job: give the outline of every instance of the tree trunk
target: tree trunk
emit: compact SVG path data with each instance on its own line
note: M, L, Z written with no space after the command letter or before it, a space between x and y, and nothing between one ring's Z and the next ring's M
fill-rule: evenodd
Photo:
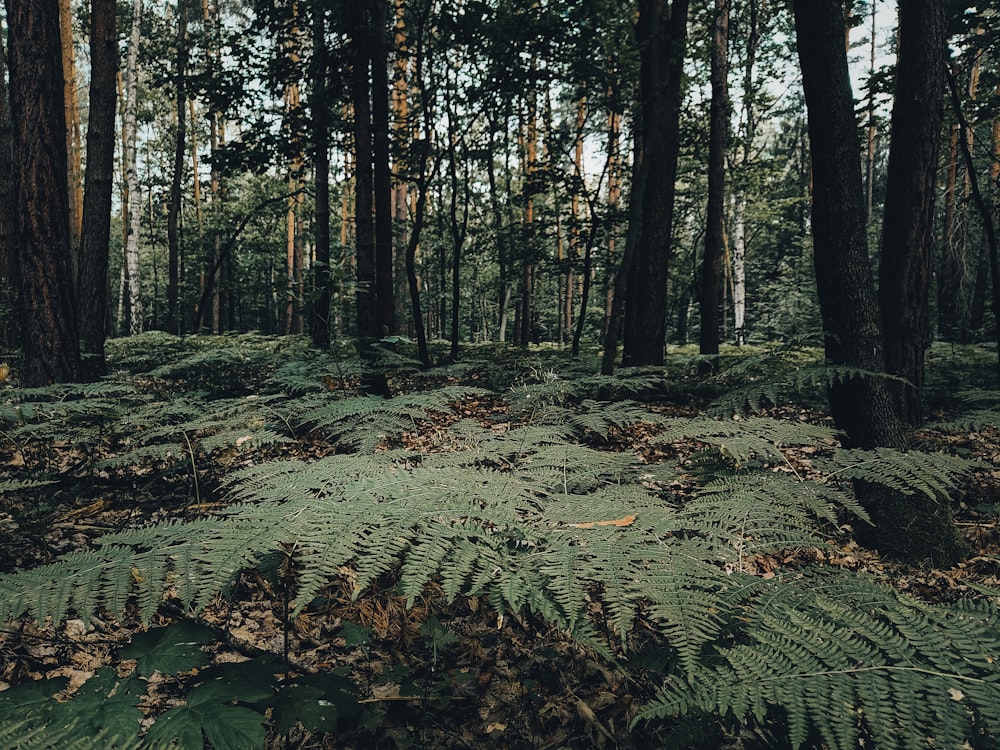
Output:
M181 254L179 224L182 196L182 187L186 147L186 73L188 57L187 24L187 0L178 0L177 9L178 27L176 39L177 51L174 87L176 94L176 134L167 224L168 256L167 313L165 325L167 332L177 334L181 332L180 310L179 305L180 261Z
M6 0L12 111L18 155L19 267L21 290L22 384L29 387L76 380L80 377L79 335L76 322L71 273L65 113L57 0Z
M126 65L125 84L125 106L123 134L123 157L126 180L127 210L124 261L127 278L129 333L135 335L142 332L143 328L139 260L139 243L142 208L137 168L136 142L137 134L138 51L140 41L143 0L134 0L132 24Z
M532 296L534 281L534 217L536 184L538 127L536 93L530 90L527 95L527 112L524 130L524 186L523 190L525 205L523 220L524 234L524 247L522 247L521 278L520 288L521 296L515 325L518 345L526 348L531 341L533 304Z
M710 126L708 166L708 197L706 211L706 225L705 248L701 271L702 285L700 303L701 324L700 335L700 355L719 355L721 314L722 270L724 241L725 169L729 114L728 70L729 0L715 0L714 16L712 21Z
M327 348L330 344L330 328L329 321L332 293L330 260L331 256L329 175L330 171L330 142L328 102L328 85L329 65L326 44L327 10L317 3L313 11L313 62L311 107L313 122L315 201L315 243L314 290L310 307L310 318L312 342L316 348Z
M923 420L921 396L924 376L924 353L930 338L931 245L933 241L934 204L945 77L947 22L943 0L910 0L899 5L899 51L891 126L891 135L879 276L879 299L881 306L886 363L889 372L909 382L891 384L901 418L911 426L919 426Z
M642 218L643 197L649 175L649 167L641 149L641 138L637 133L633 136L635 140L635 154L632 167L632 183L629 207L628 228L620 264L615 278L612 296L612 306L605 340L601 366L601 375L612 375L620 336L625 318L626 300L627 290L633 275Z
M79 312L82 374L85 379L97 379L105 373L104 346L108 325L109 282L108 277L113 181L118 60L117 37L117 8L115 0L91 0L91 76L87 138L86 187L84 197L80 260L78 271L77 295Z
M366 0L354 0L351 4L354 11L351 29L352 73L352 93L355 181L355 226L357 274L357 327L363 351L379 338L376 302L375 275L375 241L373 217L373 162L369 72L371 59Z
M378 336L384 337L396 333L392 219L392 183L390 149L390 84L388 76L389 50L386 38L387 26L388 0L371 0L370 22L371 26L371 101L374 174L375 240L375 262Z
M357 258L357 311L359 352L363 363L363 390L374 395L388 395L388 384L384 374L374 368L377 341L382 337L385 320L379 298L380 287L379 276L380 264L377 249L376 210L376 157L373 133L373 96L378 97L374 84L378 76L372 73L373 61L381 60L385 64L384 54L375 47L385 48L374 37L375 21L379 14L371 6L383 0L354 0L351 4L351 36L350 48L352 60L351 94L354 113L355 164L356 168L355 193L355 215ZM391 227L390 223L389 249L390 255L389 271L391 280ZM379 90L383 98L388 96L387 88ZM385 176L377 178L380 185Z
M7 86L6 54L0 39L0 307L3 311L0 344L6 351L17 347L17 327L14 312L19 309L20 303L18 292L18 249L20 245L18 236L17 191L16 179L17 165L14 144L15 133L10 108L10 98Z
M964 324L967 277L965 260L961 254L961 246L957 239L956 225L959 155L958 151L960 132L960 126L956 123L949 127L949 146L945 185L945 204L943 220L943 234L940 263L937 281L938 321L938 333L945 341L959 341Z
M470 208L470 200L468 194L468 179L463 181L465 191L460 212L458 204L460 187L457 160L457 142L460 137L453 123L457 113L449 109L448 118L450 195L449 210L449 223L452 241L451 278L450 359L457 362L459 351L459 331L461 291L460 284L461 257L467 234Z
M969 192L980 214L985 234L985 245L982 262L988 267L992 291L992 309L996 320L1000 322L1000 251L992 207L987 203L987 199L979 185L971 148L971 137L961 139L962 149L966 167L966 175L969 182ZM962 110L954 77L949 74L948 79L951 102L963 132L970 133L971 128ZM994 325L998 356L997 367L997 381L1000 382L1000 325Z
M71 262L73 278L77 279L80 246L83 206L82 168L81 163L82 143L79 104L78 98L72 11L70 0L59 0L59 18L63 79L67 153L68 157L67 168L69 207Z
M672 250L672 223L679 148L682 75L687 35L688 0L673 0L667 13L666 3L661 0L639 0L639 16L635 27L640 56L641 125L643 161L647 164L648 178L642 196L641 228L627 294L623 360L626 365L663 365L666 330L667 272Z
M612 270L617 252L617 218L621 196L621 150L620 146L621 126L621 113L612 109L608 113L608 135L606 163L606 170L608 177L607 206L609 221L607 229L607 273L604 283L604 321L602 327L602 342L606 339L610 326L614 295L614 275Z
M807 109L813 168L812 228L814 241L814 258L827 361L877 372L885 371L881 316L868 257L865 200L859 158L861 152L844 42L845 22L841 0L793 0L796 35ZM871 531L861 533L862 540L885 553L908 560L932 560L934 564L949 564L959 558L963 549L949 507L928 499L900 495L859 483L858 493L876 525ZM831 412L838 427L845 432L845 445L869 449L880 446L906 450L907 438L897 405L884 379L877 377L843 379L830 389Z

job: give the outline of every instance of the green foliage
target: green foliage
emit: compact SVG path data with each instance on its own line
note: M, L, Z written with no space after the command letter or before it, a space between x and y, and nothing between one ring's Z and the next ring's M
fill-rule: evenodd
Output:
M958 747L994 741L1000 728L1000 692L995 654L1000 642L995 603L963 603L950 607L933 606L909 598L865 576L834 570L806 569L758 583L742 602L743 617L735 638L720 638L689 675L667 675L660 696L641 710L640 719L704 711L729 713L738 719L763 724L771 706L783 707L793 748L803 746L814 730L830 748L856 748L858 733L868 735L876 748Z
M210 629L185 621L137 634L130 645L118 651L121 659L137 658L135 669L127 678L118 678L112 669L101 670L65 700L68 680L61 678L32 682L0 693L0 740L9 739L3 746L16 750L98 746L112 748L172 749L255 750L264 747L266 711L282 736L299 724L311 731L336 731L339 726L356 723L363 713L358 702L358 690L353 681L339 673L288 675L288 668L275 658L266 657L208 666L208 655L200 647L217 639ZM140 731L141 712L139 706L148 688L144 680L155 672L170 676L184 685L184 703L161 713L144 733Z
M271 391L245 398L154 397L135 387L101 404L104 435L132 460L181 451L193 473L237 455L255 456L287 440L320 439L344 452L308 460L254 460L226 469L219 489L228 507L207 518L164 521L99 537L88 551L69 553L51 564L0 577L0 620L26 615L58 622L72 612L86 621L98 607L120 614L132 605L147 623L166 596L197 613L216 595L229 593L241 570L272 568L283 559L296 571L291 609L295 617L348 570L355 597L388 576L412 603L437 583L447 600L480 596L499 613L536 617L658 685L640 719L710 716L770 734L785 732L794 747L820 742L838 750L866 741L887 749L988 744L1000 731L1000 664L990 656L1000 644L1000 618L994 602L924 605L864 576L836 570L780 569L770 581L753 574L756 561L802 545L824 548L840 538L842 520L868 517L848 488L855 479L943 501L976 463L936 453L842 450L829 427L764 417L670 419L637 403L599 401L544 374L527 400L514 393L515 408L503 415L467 414L468 399L497 396L479 388L442 387L387 399L351 395L324 385L329 370L309 387L306 368L278 364ZM136 674L198 672L185 682L185 703L158 717L144 742L225 748L261 747L264 709L283 732L297 722L321 732L358 717L356 687L343 675L306 676L282 683L270 661L205 668L200 645L212 635L191 625L140 634L120 655L140 658ZM47 404L74 403L64 391L62 401L24 400L32 415L10 423L11 430L42 424L70 433L84 408L57 411ZM637 451L599 449L639 424L658 433ZM57 684L1 694L48 711ZM658 659L640 664L626 656L637 631L651 633ZM423 632L436 659L452 640L446 625L434 619ZM405 432L419 432L433 420L420 452L399 447ZM681 445L679 462L646 463L647 451L668 452ZM53 739L27 733L15 747L43 747ZM86 730L121 735L124 725L107 722ZM790 449L809 456L809 471L788 459ZM109 698L112 683L94 682L91 693ZM129 461L112 457L102 467L124 472ZM364 632L346 632L354 645L364 647ZM92 721L100 712L90 711L72 722ZM0 722L0 738L9 737L9 722Z
M141 713L138 707L138 698L146 690L136 674L124 679L118 678L113 669L103 669L85 683L69 702L60 702L55 699L68 685L67 678L56 678L28 683L0 693L0 741L12 750L24 750L71 747L94 747L94 744L86 745L83 740L109 748L138 748Z

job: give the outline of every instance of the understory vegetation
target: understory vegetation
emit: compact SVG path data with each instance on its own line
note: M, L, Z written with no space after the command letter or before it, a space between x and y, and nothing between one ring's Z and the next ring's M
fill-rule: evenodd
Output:
M403 339L379 351L392 397L359 396L361 360L345 351L316 352L302 339L250 335L186 338L150 333L108 344L112 375L97 383L22 389L6 383L0 406L0 621L0 746L7 748L122 748L521 747L993 748L1000 742L1000 447L1000 392L981 388L996 354L978 347L932 347L925 398L932 415L911 452L845 450L822 405L831 382L870 374L825 366L817 349L795 346L730 350L712 376L688 350L672 351L665 368L635 368L597 377L597 352L572 360L556 349L469 348L462 363L417 368ZM950 571L903 567L857 546L853 534L869 517L852 492L854 482L875 483L955 509L970 548L966 560Z

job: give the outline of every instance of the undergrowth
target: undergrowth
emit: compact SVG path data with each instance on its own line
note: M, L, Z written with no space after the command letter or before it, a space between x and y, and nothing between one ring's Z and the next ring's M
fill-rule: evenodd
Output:
M656 722L678 746L712 746L725 727L740 727L768 746L856 748L994 747L1000 734L1000 623L996 591L944 605L917 600L868 575L824 566L786 565L761 576L761 562L799 548L834 549L845 541L845 524L865 524L868 516L850 491L854 479L946 503L979 462L945 453L845 450L825 423L776 418L765 411L798 391L810 398L837 378L866 374L825 368L803 350L785 349L735 360L721 375L700 381L696 359L675 358L669 369L623 371L611 378L596 377L593 360L567 363L544 353L481 350L479 360L424 372L396 371L392 399L356 394L358 361L310 351L300 342L251 337L181 340L155 333L112 347L118 372L98 384L5 392L0 425L14 460L2 489L38 504L55 488L149 477L184 485L192 515L132 524L94 539L91 547L0 577L0 620L51 622L133 613L147 625L166 607L188 619L141 633L117 655L139 660L132 672L99 671L64 702L64 681L29 682L0 694L0 745L12 748L83 747L99 736L104 747L256 748L292 732L372 731L379 717L363 707L360 684L344 671L290 671L279 654L263 654L246 663L208 666L200 645L218 635L191 623L220 594L233 595L241 573L253 569L271 577L283 597L288 623L312 611L331 583L347 576L353 598L388 580L412 606L433 586L447 604L471 597L488 603L498 619L528 616L557 629L650 689L630 718L634 733ZM154 672L182 675L183 702L142 725L146 678ZM968 392L965 411L941 429L1000 424L1000 399L994 391ZM701 416L677 417L660 407L684 392L720 396ZM68 467L47 450L64 445L77 460ZM447 642L447 628L427 631L435 652ZM789 460L794 450L808 450L806 462Z

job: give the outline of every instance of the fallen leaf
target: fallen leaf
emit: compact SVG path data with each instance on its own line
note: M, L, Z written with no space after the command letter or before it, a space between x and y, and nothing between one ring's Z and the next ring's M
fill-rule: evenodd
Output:
M636 519L636 515L632 514L619 519L602 521L596 521L569 524L569 526L576 528L587 529L597 527L605 527L609 526L620 527L626 527L632 525Z

